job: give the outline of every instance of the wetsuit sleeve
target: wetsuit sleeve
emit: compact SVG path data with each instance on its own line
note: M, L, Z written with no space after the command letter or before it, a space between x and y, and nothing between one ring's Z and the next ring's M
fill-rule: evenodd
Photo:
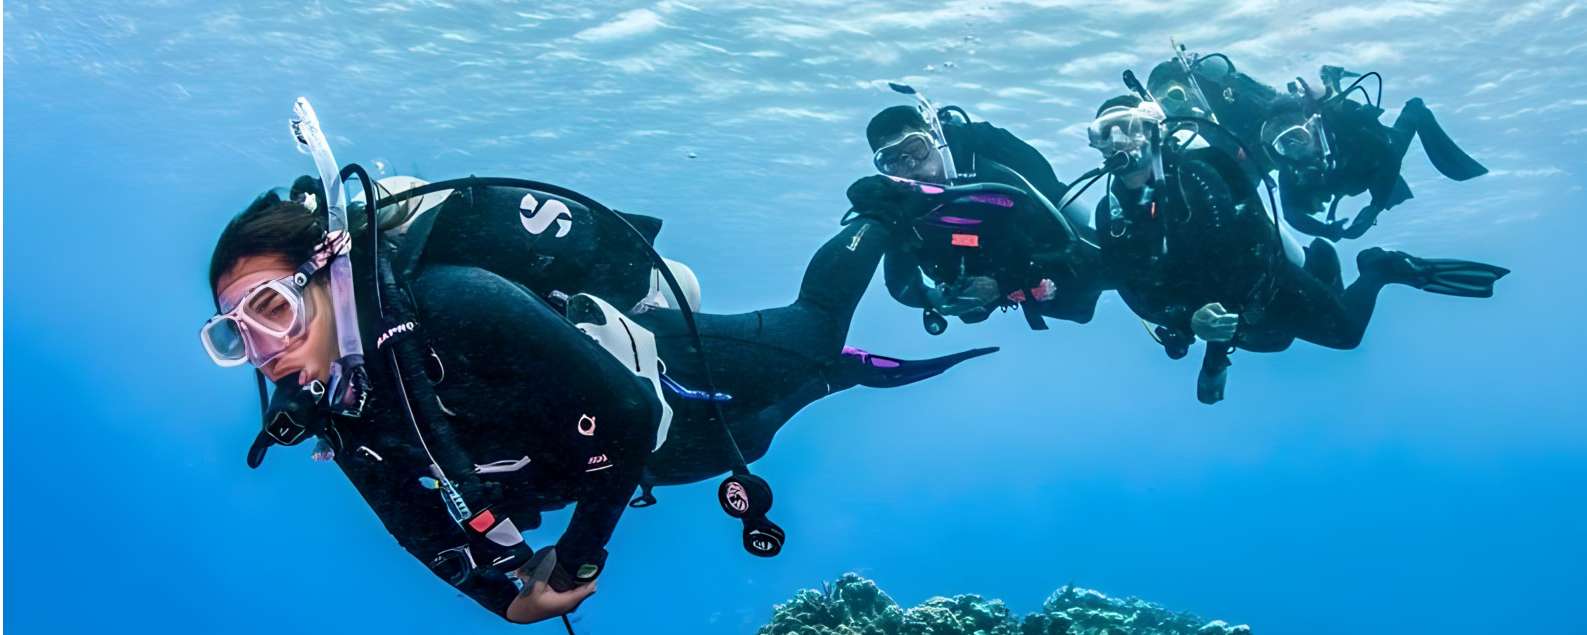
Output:
M415 290L425 310L426 326L437 350L463 350L469 359L460 365L464 374L490 386L453 408L483 413L469 419L475 436L488 435L480 444L509 442L537 446L531 454L544 458L534 486L577 501L569 526L558 541L558 562L571 574L590 564L596 573L604 566L605 546L639 482L659 425L660 406L651 387L539 298L495 274L476 268L441 267L425 272ZM505 421L499 420L506 411L513 415Z
M467 538L444 510L437 492L420 487L416 478L393 478L395 467L392 463L410 461L393 451L387 451L378 463L369 463L370 458L338 454L337 461L383 525L401 547L445 582L452 584L449 578L461 561L449 561L443 554L449 550L461 549ZM504 575L474 575L455 588L488 610L504 617L507 608L519 592L517 586ZM413 474L422 474L422 459L413 458ZM461 551L452 552L461 557Z
M1328 224L1313 216L1320 211L1316 205L1316 192L1302 185L1286 170L1281 170L1279 180L1281 206L1285 220L1296 230L1311 236L1326 236L1328 232Z
M896 248L888 251L884 257L884 279L890 295L901 304L914 308L930 308L932 304L926 295L926 283L920 270L918 257L914 253Z

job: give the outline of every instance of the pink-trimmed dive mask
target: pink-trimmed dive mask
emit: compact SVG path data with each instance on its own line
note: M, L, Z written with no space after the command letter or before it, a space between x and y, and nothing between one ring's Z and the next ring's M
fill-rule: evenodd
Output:
M333 258L348 251L351 245L345 233L337 233L318 246L315 257L299 266L293 274L259 284L250 290L234 303L221 303L218 313L205 322L200 331L200 339L206 351L217 365L227 367L250 363L257 367L267 364L285 351L294 340L303 334L313 314L312 306L305 298L305 292L314 275Z
M285 351L292 340L303 334L310 316L308 305L303 296L310 277L300 271L291 275L266 282L252 289L232 307L222 306L222 311L209 319L201 328L200 337L206 350L216 364L226 367L250 363L257 367L265 365Z

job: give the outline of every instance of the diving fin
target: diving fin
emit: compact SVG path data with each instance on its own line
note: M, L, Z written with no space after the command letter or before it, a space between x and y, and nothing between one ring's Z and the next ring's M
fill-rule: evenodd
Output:
M1365 274L1375 273L1387 277L1389 282L1405 284L1428 292L1459 297L1492 298L1494 283L1510 273L1510 269L1484 263L1456 259L1434 258L1419 258L1400 252L1371 248L1358 254L1358 268Z
M1416 109L1416 135L1420 140L1425 153L1434 167L1444 176L1455 181L1465 181L1487 174L1489 170L1459 147L1440 126L1430 109L1427 108L1420 98L1415 98L1406 103L1405 109Z
M923 360L907 360L878 355L853 347L845 347L842 354L842 361L835 368L834 382L878 388L891 388L914 383L937 376L964 361L996 352L1000 349L995 347L973 349L950 355Z

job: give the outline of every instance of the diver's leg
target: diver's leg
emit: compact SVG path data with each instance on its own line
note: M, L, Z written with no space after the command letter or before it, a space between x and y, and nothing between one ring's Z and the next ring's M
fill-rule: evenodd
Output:
M1411 101L1401 111L1391 128L1389 136L1392 155L1396 163L1402 162L1404 156L1407 152L1420 127L1421 111L1412 107L1411 102L1419 103L1418 99Z
M890 237L886 226L863 217L847 226L815 252L807 268L796 300L787 306L734 315L696 314L695 318L714 380L723 387L740 386L739 391L753 395L786 393L799 378L790 376L791 365L823 367L839 359L854 311L877 270ZM680 312L673 310L653 310L634 316L637 322L654 332L670 373L692 377L696 383L704 380L692 339Z
M1413 98L1407 102L1394 126L1395 130L1412 132L1421 141L1424 151L1435 168L1446 177L1456 181L1465 181L1487 173L1488 169L1468 154L1455 143L1442 128L1431 111L1420 98ZM1404 142L1408 145L1411 134L1404 134ZM1404 147L1396 147L1402 157L1405 151Z
M815 253L806 269L797 298L792 306L809 311L811 319L818 319L822 323L805 325L819 330L823 336L822 348L838 352L841 348L857 306L870 284L891 239L891 233L885 225L869 219L861 218L846 226Z
M697 404L676 410L672 433L664 445L653 454L646 464L652 482L657 485L673 485L697 482L721 475L731 470L731 450L711 414ZM824 381L817 377L809 379L779 400L757 410L728 407L727 415L733 436L746 462L752 463L765 456L776 434L800 410L830 393Z
M1341 294L1336 287L1323 282L1286 261L1278 272L1279 289L1268 309L1266 319L1271 328L1284 329L1297 338L1328 348L1351 349L1358 346L1375 307L1376 298L1384 283L1367 277L1359 279Z
M1342 274L1337 252L1329 241L1319 238L1313 240L1309 246L1305 248L1305 258L1303 268L1305 272L1339 293L1343 293Z

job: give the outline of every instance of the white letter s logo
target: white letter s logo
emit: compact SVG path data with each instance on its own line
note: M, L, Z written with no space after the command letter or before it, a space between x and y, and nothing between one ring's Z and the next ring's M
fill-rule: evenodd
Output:
M554 238L564 238L572 229L572 213L562 201L553 198L541 204L531 193L524 196L520 204L520 219L524 228L533 235L541 235L555 223L557 229Z

